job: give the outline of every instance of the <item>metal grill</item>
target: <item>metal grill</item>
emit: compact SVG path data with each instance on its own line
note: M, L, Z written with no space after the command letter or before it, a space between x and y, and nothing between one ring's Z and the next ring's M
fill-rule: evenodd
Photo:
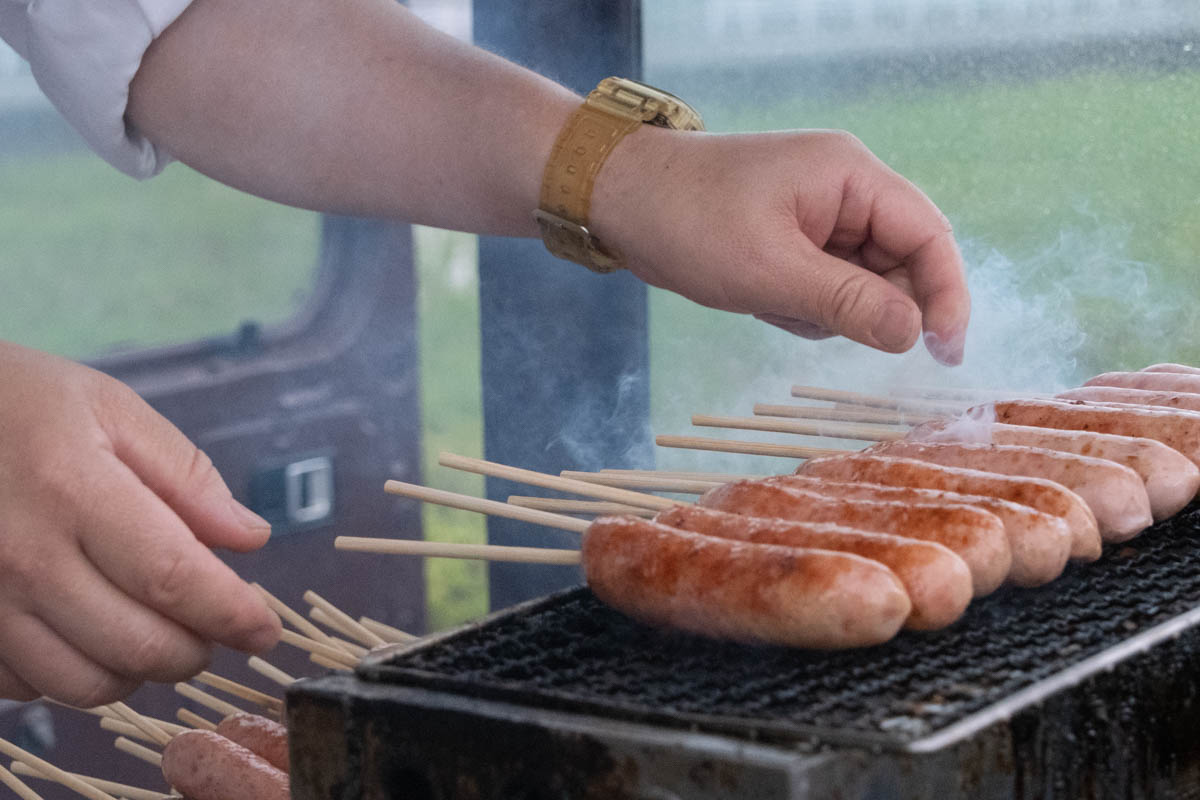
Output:
M1097 563L1072 566L1063 577L1040 589L1006 589L974 602L963 619L947 630L925 634L905 632L884 646L850 651L818 652L742 646L651 629L605 607L583 588L555 595L360 667L360 676L369 680L446 690L463 695L516 702L531 706L724 733L742 738L811 746L822 744L865 744L900 749L1200 605L1200 574L1193 552L1200 534L1200 508L1195 506L1125 544L1110 546Z

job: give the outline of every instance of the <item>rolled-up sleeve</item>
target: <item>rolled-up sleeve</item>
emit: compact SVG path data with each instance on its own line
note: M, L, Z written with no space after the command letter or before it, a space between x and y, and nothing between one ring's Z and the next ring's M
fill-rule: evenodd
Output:
M125 124L125 114L131 82L150 43L185 10L192 0L0 0L0 35L30 63L33 76L47 97L99 155L127 174L140 178L153 176L169 163L171 157Z

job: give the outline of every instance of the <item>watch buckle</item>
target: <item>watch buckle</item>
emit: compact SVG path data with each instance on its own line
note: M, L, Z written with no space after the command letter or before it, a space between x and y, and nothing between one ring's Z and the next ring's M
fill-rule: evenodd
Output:
M598 273L609 273L624 268L620 257L607 253L602 249L598 240L586 227L563 217L553 214L542 209L536 209L533 216L538 223L547 249L556 257L576 262Z

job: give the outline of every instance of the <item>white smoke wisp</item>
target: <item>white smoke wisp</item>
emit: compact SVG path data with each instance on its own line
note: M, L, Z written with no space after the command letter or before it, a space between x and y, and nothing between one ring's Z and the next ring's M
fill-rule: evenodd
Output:
M1137 358L1121 348L1123 343L1138 342L1143 349L1174 340L1190 300L1157 276L1155 267L1127 257L1129 232L1076 209L1078 222L1034 255L1013 258L982 242L960 237L973 304L963 365L951 368L937 364L920 344L903 355L885 354L843 339L806 342L757 323L751 367L746 353L729 356L714 341L692 341L688 346L705 354L703 361L686 366L723 371L731 377L723 395L712 394L699 400L677 387L692 385L662 374L676 364L654 369L654 427L660 432L835 447L861 447L865 443L743 431L687 429L690 413L749 415L755 403L798 403L788 395L791 384L803 384L885 396L906 387L933 387L981 390L987 396L1001 397L1009 393L1052 393L1082 382L1088 369L1121 369L1120 358ZM659 450L656 455L660 468L756 472L786 469L795 462L759 457ZM726 324L713 317L713 329Z

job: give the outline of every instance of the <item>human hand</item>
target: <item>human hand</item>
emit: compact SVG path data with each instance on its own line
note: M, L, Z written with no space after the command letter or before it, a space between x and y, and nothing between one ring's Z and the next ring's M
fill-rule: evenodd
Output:
M927 349L942 364L960 364L970 307L961 259L948 221L919 189L879 161L852 135L831 130L735 135L687 134L644 126L620 143L596 179L590 222L599 239L622 254L631 270L649 284L672 290L703 305L752 315L804 337L815 338L837 334L891 353L909 350L923 327Z
M45 695L82 708L100 705L128 695L142 680L177 681L203 670L214 642L249 651L263 651L277 641L281 624L259 595L208 549L213 546L248 552L265 544L270 532L267 523L236 502L207 457L123 384L87 367L11 344L0 343L0 588L0 696L23 700Z

